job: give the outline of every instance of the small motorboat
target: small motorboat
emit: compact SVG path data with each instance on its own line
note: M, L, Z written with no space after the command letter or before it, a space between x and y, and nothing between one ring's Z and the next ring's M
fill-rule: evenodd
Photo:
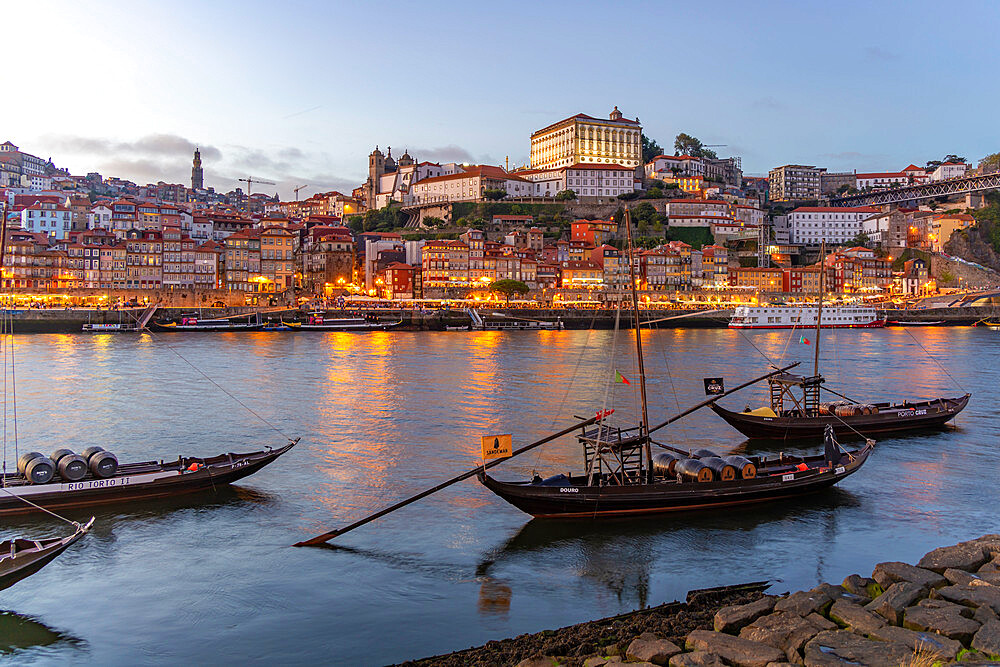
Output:
M94 521L93 517L84 525L76 524L76 531L67 537L38 540L31 540L20 538L12 539L0 543L0 590L7 588L38 571L90 531Z

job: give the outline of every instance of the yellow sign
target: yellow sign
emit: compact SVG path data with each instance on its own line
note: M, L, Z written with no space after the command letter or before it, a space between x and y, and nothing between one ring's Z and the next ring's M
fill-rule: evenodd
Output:
M488 459L503 458L510 457L512 453L512 434L504 434L506 435L486 436L482 436L482 459Z

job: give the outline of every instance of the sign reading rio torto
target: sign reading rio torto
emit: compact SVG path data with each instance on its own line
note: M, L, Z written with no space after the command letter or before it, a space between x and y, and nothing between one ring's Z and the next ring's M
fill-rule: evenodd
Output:
M512 453L512 434L506 434L504 435L482 436L481 440L482 446L482 459L488 459L503 458L510 457Z

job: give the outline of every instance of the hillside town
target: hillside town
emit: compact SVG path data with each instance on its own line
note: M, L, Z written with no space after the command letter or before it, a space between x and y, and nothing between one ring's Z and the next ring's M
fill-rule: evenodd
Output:
M175 295L192 293L226 305L293 303L297 299L351 294L390 300L465 298L500 281L522 282L530 299L543 303L563 300L615 303L630 274L622 243L625 210L629 208L641 248L633 266L645 301L664 301L689 292L815 294L822 278L827 291L880 298L991 284L991 271L949 256L945 249L954 234L977 224L973 213L988 203L982 192L900 204L852 205L851 198L927 184L958 182L985 171L954 155L886 173L832 172L817 166L785 165L772 169L767 177L744 175L739 157L721 158L695 138L679 133L671 156L643 134L639 118L629 119L616 106L605 119L579 113L530 133L530 164L497 166L421 161L406 150L397 158L377 146L368 157L368 178L350 193L326 191L288 201L249 189L267 182L247 177L246 186L222 194L205 185L205 167L198 149L193 154L190 185L160 182L144 185L94 172L76 176L7 142L0 146L0 199L7 204L3 290L41 302L48 295L169 303Z

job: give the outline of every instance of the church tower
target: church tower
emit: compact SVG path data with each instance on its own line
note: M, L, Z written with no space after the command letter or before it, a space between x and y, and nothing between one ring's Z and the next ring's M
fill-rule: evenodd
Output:
M377 145L375 149L369 156L369 175L367 196L368 200L366 204L370 210L375 208L376 197L379 192L381 183L381 179L385 172L385 164L383 156Z
M191 177L191 188L195 190L203 189L204 185L203 180L203 172L202 163L200 155L200 151L196 148L194 152L194 156Z

